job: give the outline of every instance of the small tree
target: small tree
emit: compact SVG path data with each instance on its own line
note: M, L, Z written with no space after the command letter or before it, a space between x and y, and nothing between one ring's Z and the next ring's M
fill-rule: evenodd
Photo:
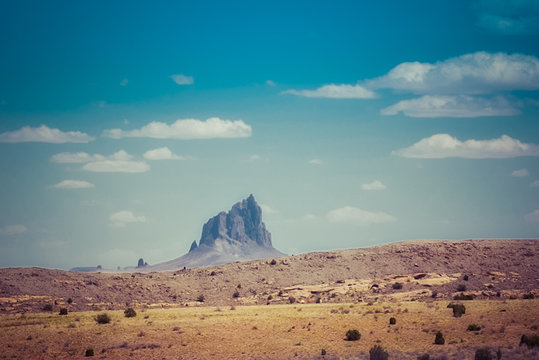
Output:
M445 344L445 340L442 333L439 330L436 334L434 344L438 345L442 345Z
M370 360L387 360L389 357L388 353L379 345L375 345L369 350Z
M68 313L68 312L67 308L60 308L59 315L67 315Z
M476 350L474 360L492 360L492 356L490 350L487 348L480 348Z
M396 319L393 317L392 316L389 320L389 324L391 325L395 325L396 323Z
M355 341L360 340L361 336L360 332L356 329L349 329L346 333L346 340L349 341Z
M124 313L125 317L129 318L134 317L136 317L136 312L133 308L129 308L124 311Z

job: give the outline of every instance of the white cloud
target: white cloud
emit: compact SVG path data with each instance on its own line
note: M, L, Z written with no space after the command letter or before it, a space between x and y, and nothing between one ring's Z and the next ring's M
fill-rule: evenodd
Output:
M0 136L0 142L9 143L32 142L59 143L86 143L94 140L96 138L91 137L84 133L77 131L64 132L58 129L50 128L45 125L35 128L27 126L23 127L19 130L1 133Z
M537 209L530 213L525 215L525 219L531 222L539 222L539 209Z
M395 115L401 112L410 117L428 117L432 118L439 117L456 117L454 118L469 117L500 116L511 116L520 114L520 111L504 98L500 96L490 99L463 95L459 96L438 96L426 95L419 98L408 100L403 100L380 111L381 115Z
M126 78L124 78L120 83L121 86L126 86L128 84L129 80Z
M530 184L531 187L539 187L539 180L536 180L531 183Z
M384 212L373 212L354 207L348 206L330 211L327 215L329 222L334 223L350 223L358 225L365 225L381 223L388 223L397 221L396 218Z
M370 183L360 185L362 189L365 190L369 191L370 190L382 190L386 189L386 187L381 181L377 180L374 181Z
M288 94L312 98L322 98L345 99L371 99L376 97L376 94L370 90L358 84L354 85L342 84L327 84L329 85L324 85L315 90L296 90L292 89L281 92L283 94Z
M96 186L95 185L91 183L86 181L72 180L64 180L52 186L53 188L64 189L76 189L89 188L93 188Z
M276 83L274 81L270 80L266 80L266 85L274 87L272 86L276 86Z
M104 160L105 158L104 156L97 154L91 155L85 152L72 153L66 152L62 152L64 153L59 153L52 156L51 159L52 162L61 163L84 163L94 161Z
M0 235L14 235L18 234L25 233L27 230L26 226L18 224L16 225L7 225L3 227L0 227Z
M261 159L261 156L256 154L253 155L252 154L249 158L249 161L252 162L253 162L257 161Z
M414 158L428 158L437 159L453 157L482 159L485 158L510 158L522 156L539 156L539 145L523 143L506 135L502 135L500 138L488 140L477 140L473 139L462 141L447 134L436 134L421 140L409 147L398 150L392 152L392 154L403 157Z
M259 205L264 215L265 214L269 214L269 215L278 213L278 211L265 204L261 204Z
M224 120L214 117L203 121L195 119L180 119L169 125L161 122L152 122L139 129L129 131L125 131L120 129L111 129L103 131L103 135L109 137L116 139L135 137L143 137L163 139L201 139L224 138L237 138L250 137L252 133L252 128L241 120L232 121L230 120Z
M145 216L136 216L130 211L123 210L110 215L109 217L110 223L109 225L113 227L124 227L130 223L135 223L139 222L142 223L146 222Z
M365 85L370 88L388 88L428 94L485 94L498 91L521 90L532 90L539 89L539 61L536 57L517 54L477 52L471 54L467 54L432 64L415 62L408 62L400 64L391 70L388 74L381 77L366 81Z
M187 76L182 74L174 74L176 75L171 75L170 77L176 84L181 85L189 85L193 84L194 80L195 79L191 76Z
M314 158L316 159L312 159L308 161L309 164L316 165L320 165L324 163L324 161L320 159Z
M522 177L529 176L529 174L528 170L524 168L525 169L514 170L511 175L511 176L516 177Z
M160 147L162 148L158 148L151 150L150 150L144 153L144 158L150 160L184 160L185 158L177 155L173 153L172 152L168 147Z

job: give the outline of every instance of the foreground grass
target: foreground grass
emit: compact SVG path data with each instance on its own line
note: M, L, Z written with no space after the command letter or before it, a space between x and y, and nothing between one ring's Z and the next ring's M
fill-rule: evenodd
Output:
M429 353L431 358L446 355L448 359L472 359L477 347L489 346L494 352L500 347L504 359L539 359L537 351L518 346L521 335L535 333L539 324L539 299L503 301L483 300L465 301L466 314L459 318L453 317L447 301L384 303L285 305L229 307L191 307L171 309L137 309L137 317L125 319L123 311L107 311L112 320L110 324L97 324L94 317L101 312L76 312L64 316L48 313L0 316L0 358L64 359L83 358L87 348L93 348L96 358L111 359L252 359L322 358L321 349L327 350L325 358L368 359L368 351L374 344L380 344L390 353L390 359L416 359L418 355ZM357 329L362 334L359 341L344 341L347 329ZM446 345L433 345L436 331L443 331ZM482 327L478 332L466 331L472 322ZM396 325L389 325L389 317L396 317Z

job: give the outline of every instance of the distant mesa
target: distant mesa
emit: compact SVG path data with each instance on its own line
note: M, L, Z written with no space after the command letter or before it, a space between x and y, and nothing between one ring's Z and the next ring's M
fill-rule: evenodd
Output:
M154 271L176 270L176 269L218 265L238 261L244 261L262 259L272 257L287 256L273 247L270 234L262 220L262 211L252 194L248 198L236 203L229 212L222 212L210 219L204 224L199 242L194 241L191 245L189 252L183 256L173 260L151 266L147 266L145 270Z
M102 270L102 266L100 265L96 265L98 266L90 267L75 267L70 269L70 271L79 272L93 272Z
M143 258L138 259L137 268L142 268L148 266L148 263L146 262L144 262Z

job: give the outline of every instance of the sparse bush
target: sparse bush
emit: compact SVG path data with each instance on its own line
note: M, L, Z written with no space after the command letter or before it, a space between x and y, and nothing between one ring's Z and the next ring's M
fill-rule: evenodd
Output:
M431 297L434 298L436 298L438 294L439 293L435 290L436 291L432 291Z
M53 311L53 306L51 304L48 304L44 305L42 309L44 310L42 311Z
M111 319L109 315L106 313L101 313L103 314L98 314L95 319L98 324L106 324L110 323Z
M360 340L361 336L360 332L356 329L349 329L346 333L346 340L349 341L355 341Z
M204 302L205 300L204 294L203 296L202 294L198 296L197 299L198 302Z
M523 295L523 299L534 299L534 294L532 293L528 293Z
M85 357L93 357L94 355L94 350L91 348L87 348L89 349L86 349L85 353Z
M210 274L210 276L215 276L216 274L215 270L214 272L213 270Z
M67 308L60 308L59 315L67 315L68 313L68 312Z
M430 360L430 355L426 353L417 357L417 360Z
M388 353L379 345L375 345L369 350L370 360L387 360L389 357Z
M67 301L68 304L72 304L73 301L72 298L68 298Z
M457 300L472 300L474 299L474 295L472 294L459 294L461 295L457 295L452 299Z
M276 265L277 263L278 262L274 259L272 259L270 263L270 265Z
M389 324L391 325L395 325L396 323L396 318L392 317L389 319Z
M481 327L479 325L475 324L470 324L467 329L467 331L480 331L481 329Z
M468 275L464 275L463 279L464 281L468 281L469 280L469 276Z
M492 356L489 348L480 348L476 350L474 360L492 360Z
M273 296L270 294L267 298L268 301L273 299Z
M324 356L326 355L326 350L324 349L321 350L321 355Z
M132 308L127 308L124 312L125 317L129 318L134 317L136 317L136 311Z
M291 304L296 302L296 301L295 297L291 296L289 296L289 301Z
M454 309L453 310L453 316L455 317L459 317L466 313L465 312L466 310L464 305L462 304L457 304L451 303L446 307Z
M539 336L536 334L532 335L522 335L521 340L519 346L523 344L527 345L529 348L538 347L539 347Z
M240 295L238 291L235 291L232 296L234 298L238 298Z
M397 282L393 284L392 287L393 289L397 290L402 289L403 285L402 283L398 282Z
M442 333L439 331L438 331L435 336L435 339L434 344L439 345L441 345L445 344L445 340Z
M461 291L466 291L467 287L466 289L466 285L462 284L459 284L457 287L457 291L463 292Z

